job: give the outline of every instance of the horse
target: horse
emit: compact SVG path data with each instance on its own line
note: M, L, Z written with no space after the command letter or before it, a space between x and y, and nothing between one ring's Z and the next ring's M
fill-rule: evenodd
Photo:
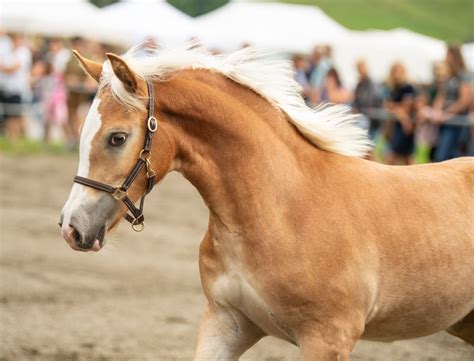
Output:
M313 109L305 106L289 63L251 47L228 55L215 56L200 47L146 51L134 48L122 56L108 53L106 62L99 63L74 53L85 72L98 82L99 87L81 131L77 177L61 215L61 232L68 244L78 251L98 251L105 245L105 234L116 227L124 215L138 231L144 225L143 196L169 172L178 171L198 190L209 210L208 229L200 245L199 265L202 288L208 302L199 327L195 360L235 360L262 338L270 334L300 347L300 360L347 360L358 339L389 341L416 338L445 330L474 346L474 200L474 160L466 157L437 164L402 166L387 166L363 158L371 146L364 131L357 126L357 117L342 106L328 105ZM133 206L142 197L140 207Z

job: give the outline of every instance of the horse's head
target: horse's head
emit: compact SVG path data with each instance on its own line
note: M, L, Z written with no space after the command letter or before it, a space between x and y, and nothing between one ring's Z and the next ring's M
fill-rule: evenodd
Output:
M171 168L174 154L170 143L160 122L150 152L142 152L148 130L148 91L146 81L136 74L122 58L112 54L107 54L108 62L103 65L83 57L74 52L84 70L99 83L108 75L107 84L100 87L82 127L80 139L80 152L77 176L103 184L119 190L134 168L137 175L127 190L116 194L86 184L74 183L68 199L62 211L60 224L63 237L73 249L84 251L92 250L97 251L103 246L105 233L116 225L127 210L126 202L120 201L125 194L132 204L145 194L147 187L162 178ZM132 107L125 105L114 97L111 91L111 84L125 92L138 102ZM142 164L136 167L141 156Z

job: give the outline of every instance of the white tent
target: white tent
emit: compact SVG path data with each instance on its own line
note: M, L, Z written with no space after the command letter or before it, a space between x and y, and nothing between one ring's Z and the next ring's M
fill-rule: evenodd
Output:
M317 7L266 2L262 3L246 2L238 2L234 1L210 13L197 18L198 32L197 36L205 45L222 50L233 50L241 46L245 43L291 52L309 52L315 44L331 43L343 37L347 31L344 27L329 17Z
M123 0L119 2L103 8L100 15L103 22L109 24L115 24L116 36L118 39L122 39L129 45L139 42L146 38L151 37L167 45L177 45L185 42L195 35L194 20L190 17L172 6L163 0Z
M400 61L406 66L409 78L414 81L424 83L432 80L432 67L435 62L444 60L446 46L443 41L426 36L404 29L396 29L388 31L378 31L350 32L343 38L333 44L334 61L337 68L341 72L341 77L349 87L355 85L357 78L355 64L358 59L365 59L372 77L379 82L387 77L391 65L396 61Z
M1 0L0 17L0 24L9 31L15 31L33 34L68 37L75 36L81 36L101 41L129 46L149 36L170 45L181 43L189 39L194 33L193 19L178 10L163 0L124 0L118 3L99 9L86 0Z
M463 45L462 50L463 56L466 63L466 65L469 70L469 71L474 72L474 42Z
M82 36L98 40L105 41L109 40L107 37L107 25L99 22L99 9L85 0L2 0L0 12L0 22L4 28L9 31L13 31L51 36L61 36L65 37L76 36Z

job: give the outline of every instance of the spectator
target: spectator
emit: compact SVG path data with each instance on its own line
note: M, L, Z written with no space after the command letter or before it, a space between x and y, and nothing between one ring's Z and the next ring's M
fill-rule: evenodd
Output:
M327 101L331 103L338 104L351 104L353 97L350 91L343 87L343 86L337 71L332 67L327 73L325 82L325 86L321 97L323 101Z
M50 75L52 72L52 68L51 64L44 60L42 56L34 57L30 79L32 94L32 105L33 103L32 114L33 118L39 122L42 129L44 128L45 119L45 102L51 97L52 83L52 78Z
M44 89L43 92L51 92L43 99L44 111L44 138L45 142L49 142L51 125L57 125L62 127L67 140L70 144L74 139L74 134L71 134L69 127L67 126L68 114L65 78L64 73L70 57L70 52L64 48L61 40L57 39L52 39L49 44L49 51L47 55L49 61L46 65L43 84L49 87L49 89Z
M2 61L1 59L5 59L11 51L11 40L9 36L4 32L2 28L0 28L0 64L1 66ZM3 105L5 100L4 97L4 91L6 75L0 70L0 135L2 132L4 116L4 110Z
M298 83L302 89L302 95L306 102L308 102L310 93L310 89L307 77L306 68L307 66L304 57L300 55L294 55L292 59L293 65L295 72L295 78Z
M393 125L393 132L391 136L390 145L391 149L385 161L389 164L396 164L401 161L406 165L411 164L411 157L414 151L414 126L411 120L415 110L415 87L408 82L405 68L403 64L397 62L392 65L388 81L389 95L386 105L387 110L393 114L397 119Z
M11 49L2 58L0 65L0 71L2 74L3 102L5 103L5 134L8 139L15 140L25 135L25 126L23 116L23 108L22 104L26 101L29 94L29 81L32 58L30 50L24 44L24 39L22 35L18 34L11 34Z
M87 76L84 72L75 58L70 57L65 70L65 77L67 92L67 103L69 119L69 123L68 126L71 139L71 145L75 147L78 142L79 136L79 130L81 125L79 113L79 109L80 105L88 100L89 96L86 84L87 80ZM85 44L84 40L81 38L74 38L71 42L72 48L87 56Z
M329 70L333 68L332 51L330 46L325 46L320 49L316 48L313 52L313 57L315 60L319 58L318 62L317 62L316 66L311 73L311 77L309 78L311 86L316 90L320 89L325 85L326 75Z
M432 120L437 123L441 124L439 131L438 145L434 155L434 161L438 162L450 159L458 156L460 144L465 127L453 125L442 124L454 115L468 115L470 102L470 90L468 80L468 76L459 46L449 46L447 52L445 61L448 69L448 78L443 84L434 101Z
M440 62L433 65L433 83L429 85L424 93L419 100L419 110L417 114L417 128L415 136L416 144L421 153L430 153L426 155L421 154L423 159L432 161L436 147L439 128L437 124L433 124L430 119L433 114L433 110L432 107L437 95L442 88L443 84L447 79L448 75L448 69L445 62Z
M356 62L359 79L355 89L353 106L355 112L360 112L367 115L367 112L374 108L379 108L381 105L381 97L372 79L370 78L365 60L361 59ZM376 134L379 127L379 122L375 119L368 117L369 125L369 137L373 140L376 138Z
M470 100L471 98L469 109L469 115L473 120L474 118L474 75L472 72L470 75ZM470 126L469 136L470 138L468 142L467 151L467 155L470 156L474 156L474 127Z
M321 60L321 53L319 49L319 47L315 46L312 51L309 60L309 62L306 75L307 75L307 79L311 79L313 75L317 70L318 67Z

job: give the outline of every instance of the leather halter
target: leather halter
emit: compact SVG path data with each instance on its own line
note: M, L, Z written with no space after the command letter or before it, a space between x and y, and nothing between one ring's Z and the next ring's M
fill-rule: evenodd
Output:
M153 86L151 82L147 80L148 96L148 104L147 127L144 146L138 156L138 160L121 186L115 187L87 178L75 175L73 182L86 186L109 193L117 200L123 202L127 207L130 212L123 217L131 224L133 229L138 232L144 230L144 214L143 214L145 195L151 191L154 185L155 173L151 167L150 159L151 155L151 147L154 134L158 128L158 124L157 120L154 116L154 105ZM145 194L141 198L139 208L136 207L129 197L127 191L134 181L140 172L144 167L146 168L147 186Z

